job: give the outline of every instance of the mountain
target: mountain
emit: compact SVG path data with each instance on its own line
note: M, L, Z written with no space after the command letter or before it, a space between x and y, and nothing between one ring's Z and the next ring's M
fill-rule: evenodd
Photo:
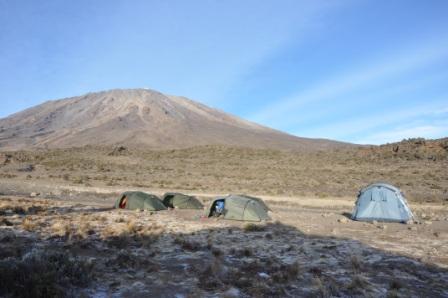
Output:
M57 148L78 147L86 145L110 145L143 146L156 149L179 148L201 145L235 145L245 147L302 150L315 150L351 146L347 144L329 140L300 138L247 121L183 97L167 95L148 89L117 89L101 92L91 93L81 96L47 102L15 114L0 120L0 150L7 150L39 148Z

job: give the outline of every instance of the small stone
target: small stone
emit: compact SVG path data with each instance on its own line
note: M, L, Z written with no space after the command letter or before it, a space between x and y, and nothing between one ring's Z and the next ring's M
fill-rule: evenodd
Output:
M387 228L387 225L379 225L378 228L384 230L388 229Z
M339 224L340 223L344 223L342 224L348 223L348 219L344 217L345 218L342 218L338 219Z
M6 218L2 218L4 219L0 220L0 226L13 226L13 223L12 223L8 220Z
M40 195L40 193L36 192L31 192L30 195L30 197L36 197Z
M270 277L267 273L263 272L261 272L257 274L262 278L269 278Z
M135 282L132 284L133 289L134 288L140 288L140 289L145 287L145 284L139 281Z
M408 230L415 231L417 231L417 227L413 226L412 227L408 227Z
M226 297L231 298L236 298L241 296L240 290L234 287L232 287L223 293L224 295L222 296Z
M439 237L440 235L440 233L439 232L435 232L432 234L436 237Z
M432 223L432 221L424 221L424 224L429 225L433 224Z

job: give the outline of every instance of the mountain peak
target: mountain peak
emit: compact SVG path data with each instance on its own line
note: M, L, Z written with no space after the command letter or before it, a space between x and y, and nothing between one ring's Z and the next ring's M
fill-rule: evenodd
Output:
M338 142L300 138L268 128L209 107L184 97L166 95L155 90L140 88L142 89L115 89L90 93L80 96L46 102L42 104L15 114L0 120L0 149L24 149L36 147L58 148L63 147L77 147L87 145L112 145L143 146L151 148L178 148L202 145L235 145L245 147L312 150L347 145Z

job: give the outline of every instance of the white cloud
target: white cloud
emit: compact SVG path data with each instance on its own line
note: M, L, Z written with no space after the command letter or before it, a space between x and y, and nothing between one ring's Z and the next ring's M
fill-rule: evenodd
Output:
M294 121L297 116L298 109L309 103L334 100L352 91L360 90L365 87L379 82L387 80L395 76L426 66L442 59L448 57L448 42L433 41L419 42L419 46L414 46L412 50L409 50L410 47L403 47L405 50L401 53L382 59L362 68L351 71L328 80L265 107L247 118L268 125L274 124L277 128ZM420 44L424 44L423 48Z
M415 138L419 137L430 138L438 138L448 136L448 123L438 125L429 125L413 127L403 128L394 129L390 131L385 131L366 136L366 137L355 141L355 143L362 144L380 144L396 142L400 141L407 138Z
M448 95L436 100L432 100L430 104L423 104L402 110L391 109L388 113L377 113L359 117L336 123L332 123L305 131L296 131L294 134L302 136L315 137L322 137L357 142L361 142L358 140L352 140L350 136L357 134L368 132L370 130L385 126L396 125L405 122L409 123L413 119L422 119L424 123L429 119L443 115L448 112Z

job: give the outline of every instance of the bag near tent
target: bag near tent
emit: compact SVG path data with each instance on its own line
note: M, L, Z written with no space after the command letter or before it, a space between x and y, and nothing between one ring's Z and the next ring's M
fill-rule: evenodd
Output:
M352 219L362 221L375 221L401 222L405 223L414 217L402 192L397 188L391 185L383 183L374 183L362 189L359 193L355 207L352 213Z
M179 193L165 193L163 197L163 204L167 207L171 208L186 209L203 209L203 205L202 204L196 197L183 194Z
M229 195L225 197L219 197L213 200L206 210L204 214L208 217L222 215L224 219L247 221L254 221L271 220L267 212L270 210L266 204L260 199L243 195L242 195Z
M167 209L164 205L162 201L155 195L149 194L142 192L135 191L131 192L125 192L117 199L114 207L116 208L134 210L138 209L143 210L156 211L165 210Z

